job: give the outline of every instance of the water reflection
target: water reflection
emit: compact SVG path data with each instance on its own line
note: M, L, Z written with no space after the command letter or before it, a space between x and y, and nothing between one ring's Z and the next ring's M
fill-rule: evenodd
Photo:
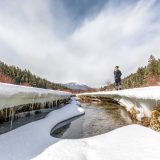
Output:
M55 128L54 127L54 132L52 131L51 135L55 137L67 138L71 139L84 138L97 135L108 132L115 129L132 123L132 122L129 115L124 109L124 108L116 104L87 104L83 103L82 106L85 110L85 115L84 115L77 119L73 119L61 124Z
M20 116L20 117L14 120L12 126L12 130L24 125L31 122L39 120L45 117L51 110L47 109L46 110L42 110L27 112L19 114ZM5 121L7 122L1 122L0 125L0 135L10 131L11 129L11 124L10 124L11 122L9 121Z

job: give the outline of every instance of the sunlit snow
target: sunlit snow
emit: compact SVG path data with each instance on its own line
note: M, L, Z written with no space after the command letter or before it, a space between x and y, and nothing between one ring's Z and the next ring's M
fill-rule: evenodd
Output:
M73 140L69 139L60 139L54 138L50 136L50 132L54 126L60 122L75 116L80 115L84 113L83 109L79 107L75 99L72 99L72 103L67 105L60 109L53 111L45 118L31 123L26 125L7 133L0 135L0 159L5 160L31 160L29 159L38 160L99 160L140 160L159 160L160 158L159 150L160 142L160 135L159 133L148 128L137 125L132 125L126 126L104 134L93 137L82 139ZM129 102L140 104L143 109L142 102L146 101L147 103L151 100L159 102L160 96L160 87L150 87L146 88L134 89L120 91L93 93L86 93L86 95L101 95L106 96L110 95L117 98L117 96L122 103L130 104L126 101L129 99ZM55 91L45 90L23 87L19 87L7 85L6 92L3 87L5 84L0 87L2 91L0 94L1 100L3 96L4 98L11 97L10 102L13 98L15 96L17 100L14 104L20 104L19 102L21 98L17 95L28 95L25 97L32 97L33 93L40 96L40 98L45 97L45 100L49 98L47 97L56 93ZM153 103L150 104L144 103L145 108L150 107ZM67 93L62 92L60 96L68 96ZM139 100L144 100L142 101L136 101ZM61 92L57 92L58 94Z

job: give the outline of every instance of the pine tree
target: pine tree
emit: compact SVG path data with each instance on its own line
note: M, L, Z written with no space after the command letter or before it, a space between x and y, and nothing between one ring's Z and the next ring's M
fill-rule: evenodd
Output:
M3 62L1 60L0 63L0 81L3 82L13 83L18 84L36 87L43 88L57 89L61 90L72 91L66 87L62 85L51 82L43 78L41 78L33 74L28 70L27 69L23 70L22 70L18 67L13 66L9 66Z
M158 74L158 62L153 55L151 55L148 61L147 72L148 70L148 75L153 76L159 75Z

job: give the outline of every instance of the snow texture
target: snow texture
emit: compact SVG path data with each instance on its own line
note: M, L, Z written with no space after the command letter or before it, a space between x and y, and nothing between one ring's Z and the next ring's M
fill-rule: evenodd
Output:
M124 127L115 130L108 133L93 137L84 139L72 140L67 140L69 139L59 141L55 144L47 148L45 151L35 158L32 160L55 160L53 159L60 160L159 160L160 158L160 153L159 149L160 143L160 134L148 128L136 125L132 125Z
M103 96L120 97L126 97L134 99L145 99L160 100L160 86L154 86L150 87L146 87L140 88L128 89L116 91L110 91L96 92L88 93L78 94L81 95L90 95Z
M43 103L52 101L56 100L65 99L71 96L71 94L66 92L51 90L38 88L22 86L10 84L2 83L0 83L0 109L12 107L20 105L28 104L33 103Z
M52 144L58 143L59 139L51 137L50 134L51 129L58 123L65 120L75 116L80 115L84 113L83 109L77 106L77 103L74 99L71 104L69 104L62 108L58 110L56 110L52 112L45 118L41 120L33 122L9 132L2 135L0 135L0 160L29 160L33 158L39 154L46 148Z
M84 113L83 109L78 107L77 102L73 99L72 103L67 105L61 109L53 111L45 118L41 120L33 122L7 133L0 135L0 159L3 160L55 160L53 159L60 160L129 160L160 160L160 153L159 149L160 143L160 134L157 132L147 128L141 126L135 125L126 126L115 130L108 133L93 137L82 139L73 139L75 140L67 139L59 139L51 137L50 134L51 129L58 123L69 118L79 115ZM160 87L149 87L140 89L128 90L112 92L96 93L90 93L94 96L100 94L105 96L112 95L117 98L117 96L120 97L121 103L125 103L128 105L130 101L134 102L134 98L136 99L141 98L146 100L150 100L159 99L160 94ZM12 85L1 85L1 89L5 89L7 90L0 93L1 99L4 95L5 98L15 96L16 98L21 95L21 90L23 95L28 95L33 94L40 95L40 98L44 93L46 100L49 95L50 91L46 90L18 87L18 88ZM125 97L126 101L121 98ZM55 93L51 91L51 95ZM11 90L9 89L11 86ZM58 96L62 96L63 94Z
M155 87L150 87L138 88L130 89L115 91L110 91L96 92L88 93L78 94L78 96L83 96L99 97L97 96L103 97L107 97L112 98L117 101L129 111L130 109L134 107L138 112L137 119L140 120L141 120L142 117L150 117L151 115L152 110L153 110L160 105L160 86L153 86Z

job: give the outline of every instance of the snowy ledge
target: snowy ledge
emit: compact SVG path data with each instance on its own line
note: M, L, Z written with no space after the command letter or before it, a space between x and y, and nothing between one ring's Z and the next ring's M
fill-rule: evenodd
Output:
M31 87L22 86L10 84L2 83L0 83L0 109L14 107L14 106L23 105L31 103L40 103L51 102L57 100L66 99L70 97L71 95L70 93L59 91L44 89L37 88Z
M131 126L126 126L112 131L105 134L100 135L93 137L82 139L72 140L68 139L62 140L57 143L52 145L42 152L40 155L33 159L34 160L159 160L160 158L159 150L160 142L160 134L148 128L137 125L129 125Z
M49 113L45 118L25 125L9 132L4 134L0 135L0 160L29 160L37 156L38 155L48 147L53 144L58 143L61 139L51 137L50 134L51 129L57 124L63 121L76 116L84 114L84 110L82 108L78 107L78 103L73 99L72 98L72 103L67 105L64 107L57 110L55 110Z
M160 86L155 86L153 87L147 87L141 88L129 89L117 91L112 91L96 92L79 94L76 96L88 96L96 98L97 97L106 97L111 98L115 100L129 111L133 108L137 111L137 119L140 120L141 120L142 117L151 117L151 113L154 109L160 105Z
M0 159L5 160L29 160L33 159L36 160L54 160L52 159L61 160L124 160L129 160L127 159L137 160L141 159L148 160L159 160L160 158L159 150L160 142L160 134L148 128L136 125L132 125L120 128L115 130L108 133L97 136L83 139L72 140L66 139L59 139L51 137L49 133L54 126L58 123L67 119L84 113L83 109L77 106L77 102L73 99L72 104L69 104L62 108L58 110L53 111L45 118L38 121L33 122L7 133L0 136Z

